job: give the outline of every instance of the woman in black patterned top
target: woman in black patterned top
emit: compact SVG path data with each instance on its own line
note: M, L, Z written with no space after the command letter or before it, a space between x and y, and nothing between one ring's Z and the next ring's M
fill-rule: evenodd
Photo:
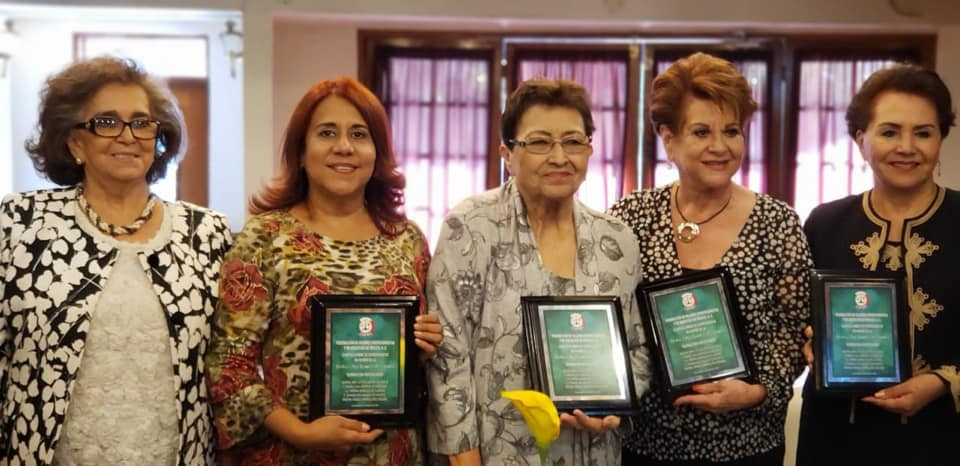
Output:
M803 342L802 330L808 314L808 275L812 264L797 214L785 204L765 195L754 193L730 180L739 168L744 152L743 126L756 108L749 85L730 63L699 52L677 62L654 80L651 98L651 117L670 159L679 170L679 182L663 187L636 192L617 202L609 212L631 226L640 242L642 275L650 281L678 276L687 271L724 266L730 271L745 324L746 339L759 373L753 382L731 379L695 386L693 394L682 396L671 404L654 385L641 400L641 413L633 419L635 430L624 442L623 464L669 464L782 465L784 450L784 422L794 380L803 369L803 361L798 352Z
M162 200L150 193L150 185L164 176L167 166L184 152L186 139L183 117L173 97L131 60L103 57L72 63L46 81L42 92L37 135L25 144L37 172L62 187L7 195L0 204L0 465L71 465L156 464L186 466L214 464L214 422L210 413L203 361L211 331L210 318L217 303L220 264L232 240L225 216L187 202Z

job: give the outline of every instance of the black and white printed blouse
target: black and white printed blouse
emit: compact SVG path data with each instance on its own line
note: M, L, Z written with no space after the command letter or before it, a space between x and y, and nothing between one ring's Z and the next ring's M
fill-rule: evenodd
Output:
M77 224L77 188L63 188L8 195L0 207L0 358L0 464L51 464L66 414L73 384L77 377L93 312L118 255L116 246L90 236ZM221 259L230 244L230 229L223 215L182 202L164 203L172 221L170 241L155 251L137 251L138 261L146 273L165 313L170 335L171 360L177 397L179 438L178 465L213 464L213 430L204 377L203 357L210 337L210 320L218 294L218 278Z
M667 461L698 460L721 462L746 458L767 452L784 444L784 423L794 381L805 367L800 348L804 340L802 330L809 313L809 275L812 264L808 247L796 213L787 205L766 195L758 194L755 205L741 231L719 262L731 272L747 335L747 339L758 373L758 381L766 387L767 396L761 404L752 408L724 414L713 414L685 406L677 408L665 401L655 381L641 400L640 414L633 418L635 430L624 442L624 448L641 455ZM659 188L635 192L617 202L608 212L631 226L639 240L642 275L648 282L682 275L682 271L674 240L670 206L671 194L669 185Z

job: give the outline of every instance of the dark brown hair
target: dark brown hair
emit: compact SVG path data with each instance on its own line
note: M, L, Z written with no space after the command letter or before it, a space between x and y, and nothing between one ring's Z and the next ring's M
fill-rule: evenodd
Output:
M154 161L146 174L147 183L152 183L163 177L170 162L178 158L185 149L186 131L182 114L173 96L148 76L133 60L108 57L100 57L76 62L48 78L41 93L41 102L39 107L38 136L26 142L25 147L37 171L53 182L63 186L76 185L84 180L84 167L76 163L67 143L71 132L80 121L85 106L104 85L111 84L136 85L141 87L147 95L151 118L160 121L160 133Z
M376 154L373 173L365 188L364 197L367 210L379 230L387 234L396 234L406 218L402 211L405 177L399 173L393 152L389 125L385 109L375 95L353 78L342 77L335 80L323 80L316 83L302 96L295 108L286 127L281 153L281 163L280 172L271 183L250 199L249 207L250 213L257 214L272 210L288 208L304 200L307 196L309 181L301 163L306 147L307 132L316 106L327 97L333 95L343 98L353 104L363 118L368 127L375 146Z
M532 106L541 105L552 107L567 107L576 110L582 117L586 136L591 137L595 129L590 107L589 98L585 89L580 85L572 81L564 80L533 79L524 82L511 94L507 102L501 118L501 136L505 145L512 150L518 124L524 113Z
M856 138L857 131L864 131L873 118L875 100L880 94L890 91L911 94L927 99L936 109L941 136L945 138L948 134L951 127L955 125L955 115L949 90L936 72L911 64L900 64L874 72L864 83L852 99L847 109L846 116L849 136Z
M658 134L662 125L666 125L673 133L678 133L683 125L685 102L690 97L711 101L723 109L730 109L743 127L758 107L752 96L752 90L744 77L730 62L701 52L697 52L675 62L653 80L650 96L650 120Z

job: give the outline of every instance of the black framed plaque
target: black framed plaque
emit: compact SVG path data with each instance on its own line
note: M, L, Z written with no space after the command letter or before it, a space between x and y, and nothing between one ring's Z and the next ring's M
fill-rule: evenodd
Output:
M654 349L651 353L656 367L661 389L669 401L692 391L693 385L731 378L740 378L752 381L756 372L751 353L746 343L743 320L729 272L723 266L712 269L685 274L681 276L640 285L637 289L637 296L648 340Z
M414 321L419 311L419 298L415 296L347 295L316 295L311 300L311 347L310 420L327 415L339 415L363 421L374 427L415 427L422 418L424 377L416 354L413 329Z
M882 388L900 383L911 376L911 351L909 341L909 317L903 274L892 272L852 272L816 269L812 273L811 309L814 332L814 376L818 393L851 396L871 394Z
M590 416L615 415L629 415L636 412L637 405L619 298L602 296L574 296L566 297L528 296L521 298L523 326L533 388L548 395L560 411L579 409Z

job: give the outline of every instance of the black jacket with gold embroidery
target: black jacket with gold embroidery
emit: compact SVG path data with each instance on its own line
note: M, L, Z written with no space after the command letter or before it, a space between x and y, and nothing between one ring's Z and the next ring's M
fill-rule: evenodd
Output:
M814 394L812 377L808 377L805 388L798 446L798 465L835 464L843 458L854 459L856 464L866 464L876 458L876 464L923 464L920 456L929 454L936 465L945 451L956 448L930 437L947 439L960 431L960 286L957 268L960 263L960 242L957 237L960 225L960 192L939 187L935 200L919 216L905 220L900 243L887 242L890 223L876 214L871 204L871 191L825 204L814 209L804 227L816 267L843 270L900 271L905 274L911 337L913 345L913 374L933 372L948 383L949 393L931 402L908 420L866 402L820 396Z
M960 242L957 235L960 228L960 192L939 188L933 203L917 217L905 220L900 244L886 242L890 224L875 213L870 204L870 191L823 205L814 210L804 226L816 268L903 271L906 276L906 289L910 311L910 326L914 346L913 363L914 374L932 371L948 382L953 399L952 414L960 413L960 291L960 276L957 272L960 261ZM930 407L946 408L942 402Z

